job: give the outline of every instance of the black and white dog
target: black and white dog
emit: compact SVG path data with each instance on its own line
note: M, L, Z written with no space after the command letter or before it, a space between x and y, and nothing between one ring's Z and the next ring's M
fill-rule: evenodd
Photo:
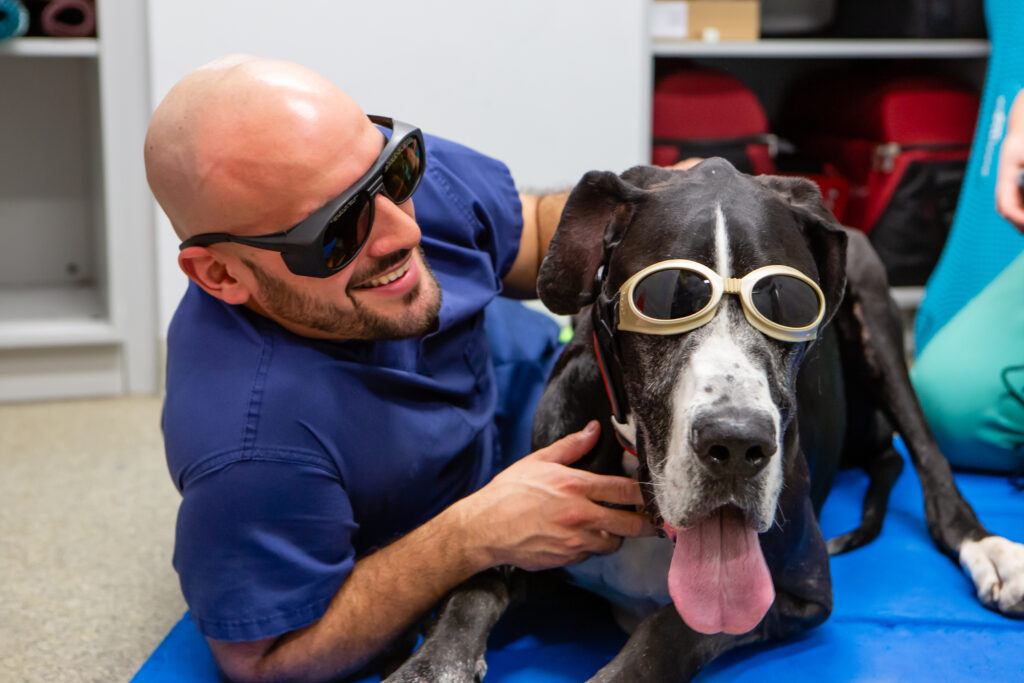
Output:
M1010 616L1024 617L1024 546L988 533L957 489L948 464L930 434L907 376L898 311L890 298L883 267L862 234L841 228L822 204L817 187L803 179L743 175L722 159L709 159L686 171L639 166L622 174L588 172L571 193L537 281L541 298L553 312L577 315L575 335L560 358L537 410L534 447L544 447L596 418L604 423L600 442L578 465L605 474L632 474L644 485L646 511L666 530L666 538L627 539L619 551L568 568L576 582L609 598L632 634L621 653L594 676L597 681L684 681L721 653L739 645L783 637L824 622L833 605L827 555L861 546L879 534L889 494L903 463L891 444L894 429L902 435L922 484L928 528L939 549L960 562L986 606ZM447 597L423 645L389 680L478 680L482 675L486 635L509 602L517 571L482 574ZM864 466L871 477L861 527L825 544L816 519L839 466Z

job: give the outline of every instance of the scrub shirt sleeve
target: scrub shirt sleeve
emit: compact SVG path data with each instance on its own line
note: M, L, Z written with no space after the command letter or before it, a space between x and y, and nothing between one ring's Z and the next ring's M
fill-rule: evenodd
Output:
M355 565L352 538L357 528L349 499L336 473L329 472L321 463L267 458L236 461L200 475L186 484L178 516L174 562L188 606L199 631L209 638L227 641L249 641L272 637L309 625L323 616L330 602Z
M472 240L472 246L485 252L490 256L495 273L499 282L507 275L517 255L523 226L522 209L518 191L509 169L504 163L466 147L442 138L426 135L425 142L427 157L427 172L435 182L422 186L414 197L418 219L421 219L421 204L425 213L420 223L428 224L433 236L457 244ZM460 211L466 221L432 220L435 204ZM477 232L472 235L452 234L466 225L474 226ZM430 196L435 191L439 196Z

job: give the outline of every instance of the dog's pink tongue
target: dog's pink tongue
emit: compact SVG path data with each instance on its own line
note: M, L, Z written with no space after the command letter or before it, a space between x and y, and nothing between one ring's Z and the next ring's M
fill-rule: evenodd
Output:
M734 508L723 508L690 528L675 529L675 547L668 578L669 592L680 615L693 630L708 634L722 632L736 634L747 633L759 623L773 602L775 595L773 584L759 544L756 531L747 526L740 512Z

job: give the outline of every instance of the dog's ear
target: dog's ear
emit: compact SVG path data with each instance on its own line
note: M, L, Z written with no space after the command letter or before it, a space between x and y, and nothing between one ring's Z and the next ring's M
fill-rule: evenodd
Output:
M594 301L598 293L594 284L595 276L607 251L617 245L630 221L636 204L644 194L643 190L627 182L612 172L591 171L585 174L569 195L558 226L538 272L537 288L540 299L553 313L569 315L576 313L584 306Z
M816 264L821 282L820 283L826 302L826 315L823 325L827 323L838 309L846 287L846 264L847 233L831 212L823 205L821 191L815 183L805 178L761 175L754 178L765 186L779 194L790 206L799 220Z

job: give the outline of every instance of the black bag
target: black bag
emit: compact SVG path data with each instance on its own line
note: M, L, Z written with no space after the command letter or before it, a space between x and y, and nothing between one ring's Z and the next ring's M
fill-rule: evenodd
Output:
M986 34L983 5L983 0L839 0L833 31L836 37L865 38L985 38Z

